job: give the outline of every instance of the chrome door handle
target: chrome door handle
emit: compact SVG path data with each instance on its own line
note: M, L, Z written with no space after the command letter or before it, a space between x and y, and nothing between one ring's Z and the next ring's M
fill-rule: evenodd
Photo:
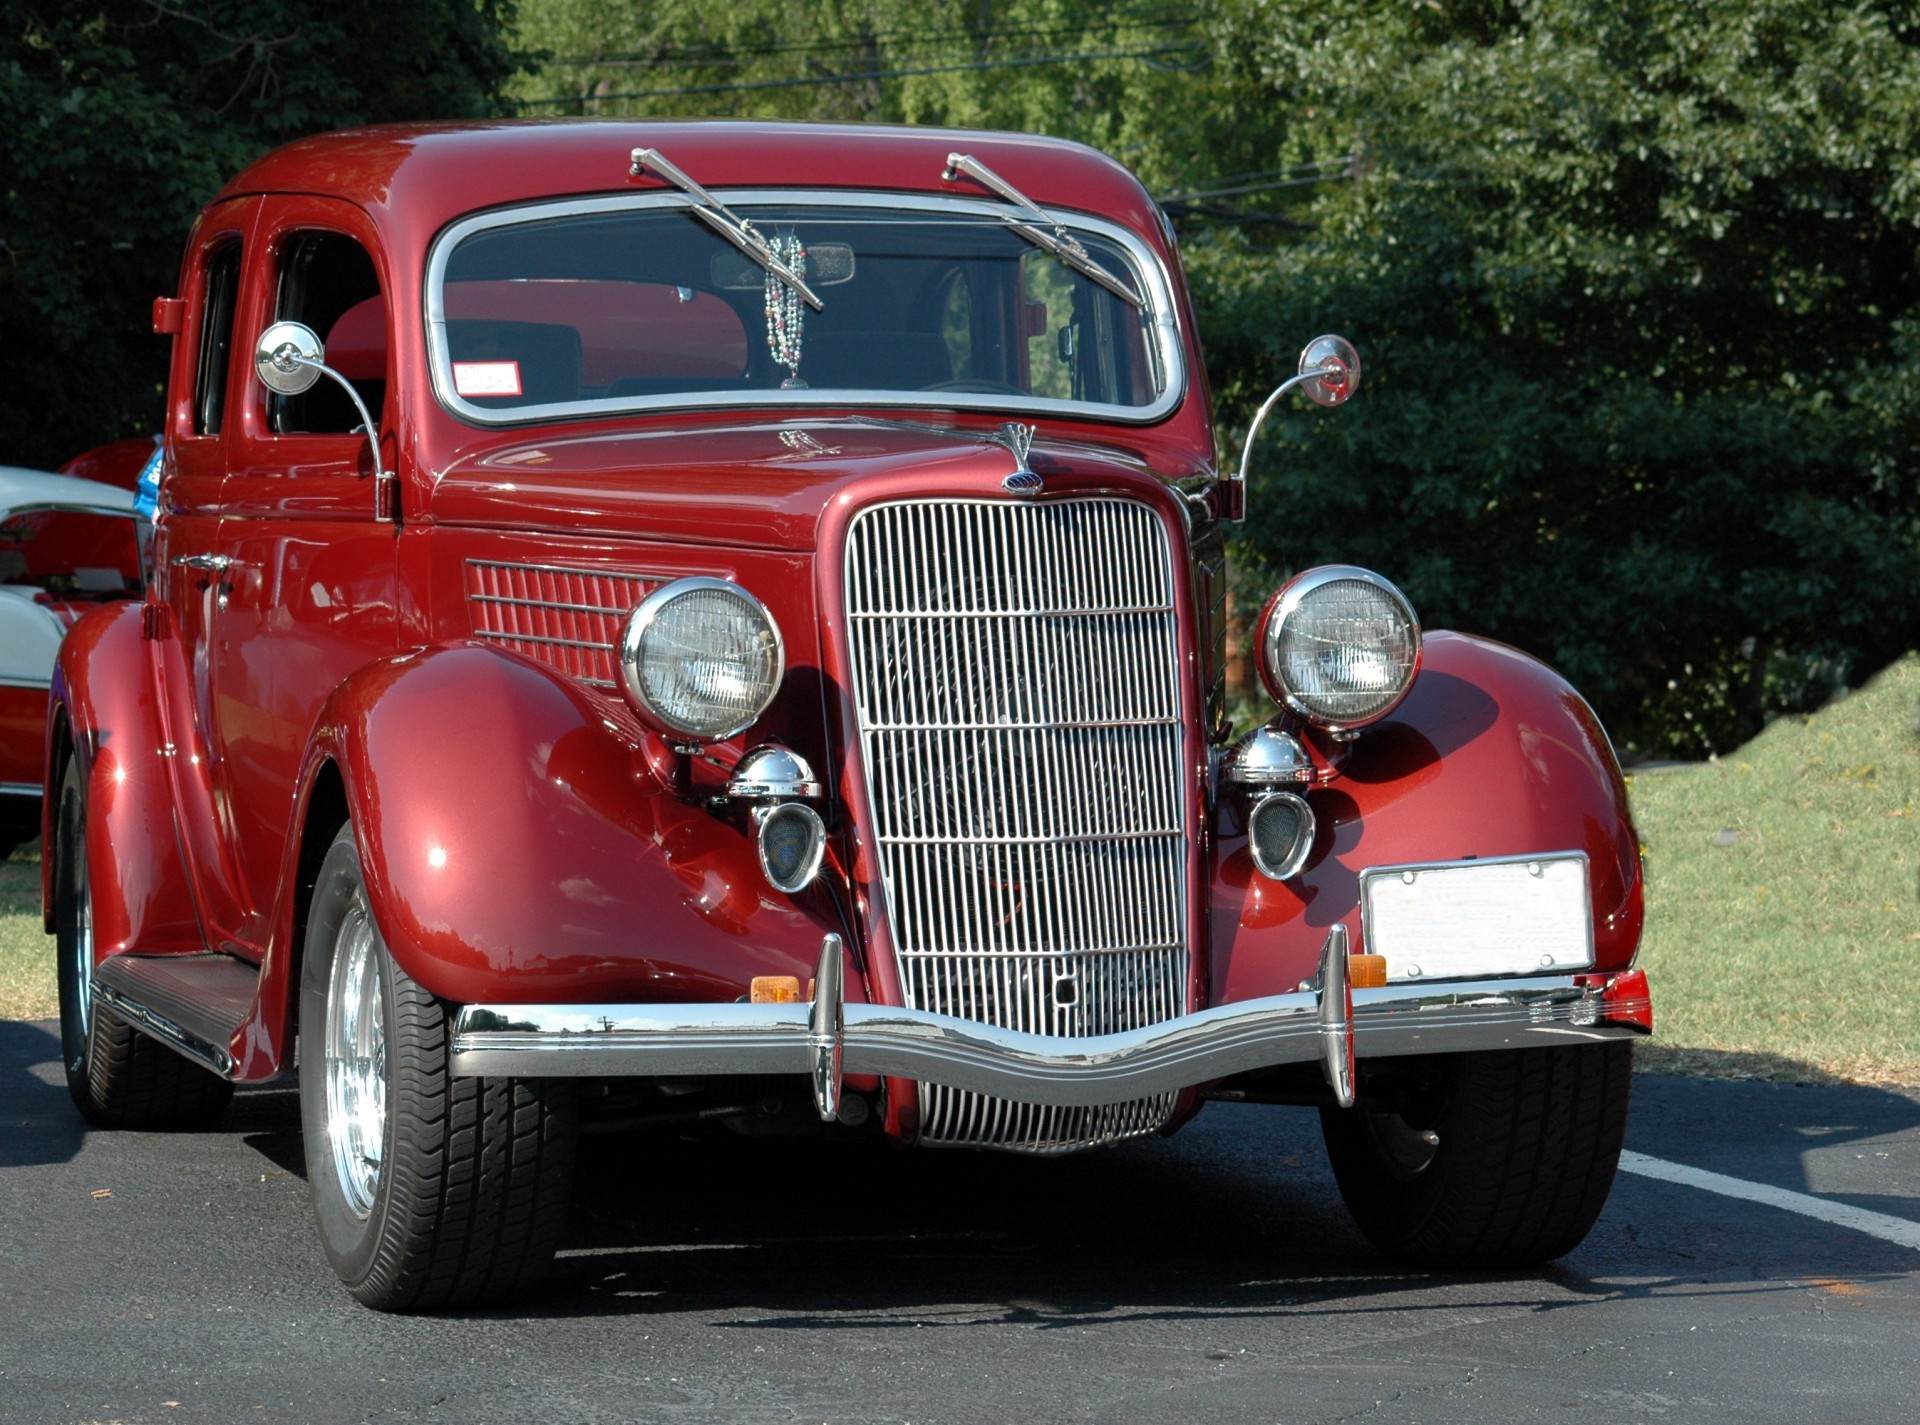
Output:
M210 554L177 555L170 561L174 566L209 572L223 572L241 563L228 555Z

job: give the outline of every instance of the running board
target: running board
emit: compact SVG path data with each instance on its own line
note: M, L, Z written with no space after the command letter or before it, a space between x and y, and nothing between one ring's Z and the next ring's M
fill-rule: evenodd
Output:
M92 987L95 1000L121 1018L196 1063L230 1079L234 1068L230 1048L235 1034L253 1013L259 985L259 968L232 956L210 953L162 955L113 955L96 965Z

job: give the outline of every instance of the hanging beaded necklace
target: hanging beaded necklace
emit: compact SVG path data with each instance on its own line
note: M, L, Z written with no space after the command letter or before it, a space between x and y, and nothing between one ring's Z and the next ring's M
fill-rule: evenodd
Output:
M804 315L803 299L793 287L769 271L765 281L765 302L768 347L773 360L788 369L790 375L781 383L782 389L803 389L808 384L797 375L801 358ZM798 276L805 277L806 250L796 235L770 238L768 246L773 254Z

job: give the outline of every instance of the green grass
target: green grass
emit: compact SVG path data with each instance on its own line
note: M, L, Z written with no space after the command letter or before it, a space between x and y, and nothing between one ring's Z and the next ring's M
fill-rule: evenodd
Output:
M1791 1079L1920 1084L1920 732L1920 657L1908 656L1861 689L1810 718L1783 718L1735 754L1716 761L1634 775L1630 791L1648 873L1648 921L1640 959L1654 986L1657 1039L1642 1057L1643 1068Z
M1654 984L1657 1036L1639 1055L1642 1069L1784 1080L1920 1084L1920 731L1920 656L1908 656L1864 688L1813 717L1780 720L1738 753L1714 762L1636 773L1630 788L1648 874L1648 919L1641 959ZM49 1018L57 1012L52 942L39 928L37 847L27 847L0 868L0 1018Z
M0 1019L48 1019L58 1014L53 941L41 929L38 842L17 850L12 858L0 865Z

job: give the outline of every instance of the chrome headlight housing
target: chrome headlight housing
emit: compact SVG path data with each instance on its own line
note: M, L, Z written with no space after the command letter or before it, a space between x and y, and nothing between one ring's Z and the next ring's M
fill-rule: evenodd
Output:
M777 692L784 672L784 649L778 627L762 604L751 594L729 581L705 576L674 580L646 596L627 621L618 655L624 693L653 729L676 741L712 742L741 732L760 718Z
M1260 671L1269 690L1280 702L1319 726L1338 732L1357 729L1383 718L1402 700L1417 672L1421 654L1421 629L1409 602L1393 584L1373 572L1353 566L1334 565L1308 570L1282 586L1263 615L1260 633Z

